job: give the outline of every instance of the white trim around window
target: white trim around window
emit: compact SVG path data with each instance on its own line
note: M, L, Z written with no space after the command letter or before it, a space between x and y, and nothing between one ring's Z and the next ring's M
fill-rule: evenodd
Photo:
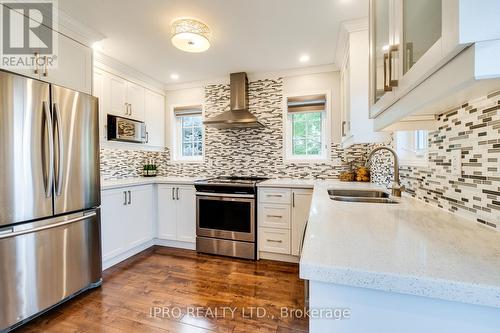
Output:
M394 132L395 147L399 157L401 165L427 168L429 166L428 151L428 131L415 131L398 131Z
M180 108L184 108L188 106L201 106L201 121L203 121L205 116L205 108L203 103L197 102L193 102L195 103L190 103L171 105L169 112L170 116L171 132L171 151L172 161L175 163L203 163L205 154L205 126L201 124L202 138L201 142L202 146L202 156L182 156L182 132L183 128L182 123L182 116L176 116L175 110Z
M283 98L282 112L283 126L283 158L285 164L298 163L305 164L326 163L330 163L331 131L331 124L332 104L331 97L332 95L330 90L325 90L321 91L301 91L284 95ZM288 113L288 98L311 96L313 95L324 95L326 98L325 108L321 115L321 153L318 155L293 155L292 151L293 147L293 114L300 114L301 112Z

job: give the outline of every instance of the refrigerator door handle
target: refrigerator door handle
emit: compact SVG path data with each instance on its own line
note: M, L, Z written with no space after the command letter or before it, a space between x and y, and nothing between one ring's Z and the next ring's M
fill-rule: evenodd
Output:
M17 231L9 233L4 234L0 234L0 239L9 238L18 236L26 234L33 233L40 231L54 228L74 223L80 221L85 220L89 218L97 215L96 211L91 213L87 214L68 220L64 221L31 229Z
M49 141L48 148L49 146L49 158L48 156L49 167L48 174L46 178L45 189L45 194L47 198L52 197L52 187L54 171L54 146L53 131L52 120L48 105L48 103L44 101L42 105L44 116L45 125L42 120L42 131L44 131L43 126L47 126L48 137ZM43 148L44 153L42 155L44 159L46 158L45 151L45 142L42 142ZM44 166L46 161L43 161Z
M58 103L54 103L55 122L55 126L57 130L57 148L58 146L57 155L57 167L58 173L56 181L56 196L60 196L62 191L63 169L62 165L63 157L62 155L64 150L62 146L63 145L62 134L62 127Z

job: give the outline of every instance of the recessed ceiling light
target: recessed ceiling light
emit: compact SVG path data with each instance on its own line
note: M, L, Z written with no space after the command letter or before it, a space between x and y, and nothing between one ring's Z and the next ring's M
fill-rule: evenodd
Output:
M310 60L310 56L308 55L302 55L299 59L300 62L304 63L309 61Z
M198 53L206 51L210 47L210 43L209 39L210 31L209 27L204 23L197 20L184 18L186 19L178 19L172 23L172 35L171 40L173 45L177 48L185 52Z
M175 80L179 79L179 75L174 73L170 75L170 78L174 80Z

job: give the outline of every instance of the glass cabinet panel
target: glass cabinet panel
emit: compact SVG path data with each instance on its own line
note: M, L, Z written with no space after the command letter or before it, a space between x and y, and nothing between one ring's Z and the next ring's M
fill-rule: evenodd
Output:
M390 43L390 0L372 0L372 23L373 35L372 48L371 52L373 57L372 61L373 71L372 69L375 90L374 95L374 102L377 102L385 93L387 85L386 80L387 70L386 66L387 62L386 58Z
M403 75L423 56L442 35L442 0L403 0Z

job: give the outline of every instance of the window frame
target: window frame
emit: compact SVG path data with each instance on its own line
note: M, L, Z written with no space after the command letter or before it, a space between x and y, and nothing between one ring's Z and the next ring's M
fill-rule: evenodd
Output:
M282 116L283 126L283 159L285 164L291 164L296 163L307 164L330 163L331 148L331 142L332 138L331 131L331 116L332 112L331 107L331 97L332 95L330 90L324 90L320 91L302 91L285 94L283 96ZM288 111L288 98L297 97L308 96L310 95L326 95L326 100L325 109L323 113L321 124L321 139L322 143L321 148L321 155L313 155L309 156L305 155L293 155L292 151L293 145L293 132L292 115Z
M403 166L408 166L421 167L425 168L429 167L429 145L427 144L427 149L418 149L417 144L417 132L421 130L410 130L406 131L394 131L394 139L395 147L399 157L400 163ZM429 132L427 129L427 142L429 138Z
M172 156L172 161L178 163L204 163L205 159L205 127L202 123L202 156L182 156L182 116L177 117L175 114L175 109L183 107L190 106L201 105L201 116L202 122L205 118L205 107L204 103L196 102L193 103L187 103L171 105L170 109L171 121L172 145L171 144Z

